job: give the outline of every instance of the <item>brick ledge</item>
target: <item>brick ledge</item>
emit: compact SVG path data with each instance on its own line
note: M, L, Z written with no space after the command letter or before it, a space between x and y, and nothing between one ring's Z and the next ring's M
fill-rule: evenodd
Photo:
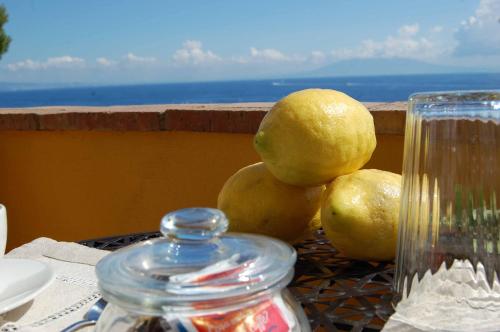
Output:
M0 130L5 131L13 130L18 131L76 131L80 130L89 131L183 131L237 133L255 133L262 119L274 103L238 103L236 104L181 104L126 106L92 107L57 107L17 108L0 108ZM392 103L364 103L373 115L377 134L404 135L406 107L406 102L394 102Z

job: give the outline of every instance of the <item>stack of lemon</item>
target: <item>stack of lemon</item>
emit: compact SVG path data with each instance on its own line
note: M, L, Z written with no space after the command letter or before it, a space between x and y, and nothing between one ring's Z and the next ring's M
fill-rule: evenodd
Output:
M324 89L307 89L290 94L275 104L262 121L254 140L254 146L264 162L248 166L238 171L227 180L218 196L218 208L225 212L230 222L230 230L270 235L291 242L309 235L311 230L322 225L327 236L335 247L349 258L371 260L389 260L394 258L396 242L400 191L400 175L375 169L359 170L369 161L376 146L376 139L373 117L361 103L341 92Z

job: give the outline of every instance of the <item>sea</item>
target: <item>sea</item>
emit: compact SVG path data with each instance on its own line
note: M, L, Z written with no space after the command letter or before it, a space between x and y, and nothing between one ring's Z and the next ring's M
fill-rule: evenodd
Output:
M146 105L151 104L221 103L258 102L274 102L292 92L308 88L325 88L339 90L361 101L385 102L398 101L406 101L411 94L419 92L467 90L500 90L500 73L478 74L403 75L393 76L302 78L228 81L181 83L164 83L132 85L92 86L79 85L68 87L57 87L46 88L35 85L25 85L4 83L0 83L0 107L74 106Z

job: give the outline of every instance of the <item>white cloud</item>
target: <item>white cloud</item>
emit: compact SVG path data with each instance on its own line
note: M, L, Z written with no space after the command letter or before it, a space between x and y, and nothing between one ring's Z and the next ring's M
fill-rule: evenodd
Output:
M106 58L104 57L100 57L96 59L96 63L104 67L108 67L116 65L117 62Z
M67 56L54 57L50 57L45 61L38 61L29 59L13 63L7 65L7 68L12 71L25 70L38 70L52 68L64 68L68 69L75 68L80 68L84 67L85 63L84 59L77 57Z
M204 50L201 42L196 40L186 40L183 44L181 49L176 50L172 57L174 62L177 64L188 64L199 65L201 64L218 62L222 60L218 55L209 50Z
M252 59L254 59L266 61L287 61L290 59L286 56L281 52L275 49L260 49L260 50L254 47L250 47L250 55Z
M158 60L154 57L148 57L138 56L130 52L124 56L124 58L125 60L131 63L152 63L157 61Z
M310 57L310 61L315 64L320 64L325 62L326 60L326 56L324 52L318 51L312 51Z
M356 58L404 58L426 60L437 58L452 51L452 47L435 39L430 36L424 36L420 35L420 28L418 24L406 25L399 28L397 34L388 36L384 40L378 41L369 39L362 41L360 47L348 49L339 49L332 51L333 57L337 60Z
M439 33L443 31L444 27L443 29L443 26L441 26L437 25L439 26L435 26L430 30L435 33Z
M411 25L405 25L401 27L398 31L400 36L408 36L408 37L416 35L419 32L420 28L419 24L413 24Z
M250 47L250 56L249 60L256 62L301 62L306 61L306 57L299 55L289 55L285 54L278 50L270 48L266 49L258 49L254 47Z
M276 49L269 48L263 49L259 49L255 47L251 47L249 55L234 57L231 60L236 63L241 64L274 64L279 63L288 64L304 62L314 59L317 60L321 57L321 52L317 51L312 52L311 56L307 57L299 55L288 55Z
M81 58L68 56L62 56L60 57L56 57L48 58L46 62L46 66L49 67L69 67L67 66L73 67L77 67L82 66L85 62L85 60Z
M7 64L7 68L12 71L15 71L25 69L32 70L36 70L41 68L41 62L35 61L30 59L26 59L28 60L25 60L14 63Z
M500 53L500 0L481 0L477 9L474 15L463 21L455 36L459 44L455 52L458 55L494 55Z

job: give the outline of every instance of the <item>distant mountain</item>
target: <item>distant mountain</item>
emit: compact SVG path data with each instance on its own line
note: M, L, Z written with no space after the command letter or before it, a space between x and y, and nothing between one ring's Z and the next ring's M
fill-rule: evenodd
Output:
M432 64L415 60L391 58L393 59L356 59L340 61L309 72L301 73L297 73L297 77L322 77L345 76L362 76L385 75L420 74L436 74L459 73L472 72L472 70L467 68ZM475 69L474 72L479 72L480 70Z

